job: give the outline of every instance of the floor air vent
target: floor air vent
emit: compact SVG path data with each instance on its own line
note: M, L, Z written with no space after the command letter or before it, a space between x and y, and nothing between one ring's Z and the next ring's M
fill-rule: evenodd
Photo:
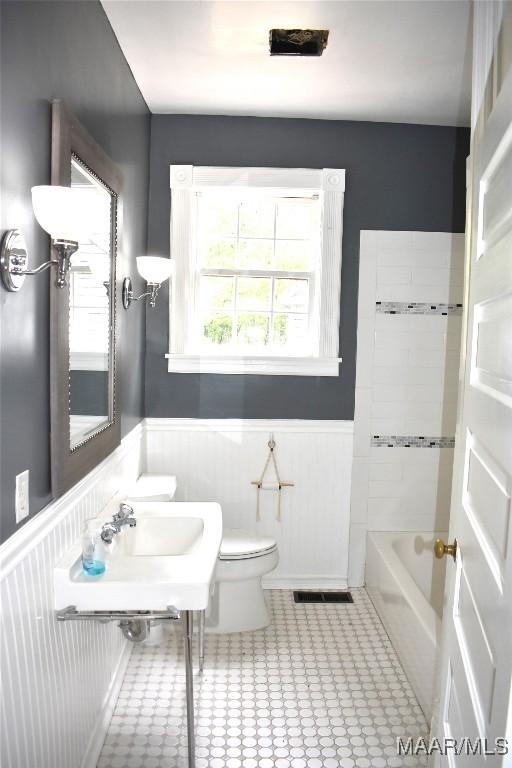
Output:
M294 591L294 601L297 603L353 603L353 599L351 593L347 591Z

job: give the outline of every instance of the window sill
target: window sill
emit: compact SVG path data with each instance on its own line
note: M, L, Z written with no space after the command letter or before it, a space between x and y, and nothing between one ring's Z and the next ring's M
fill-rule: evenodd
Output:
M338 377L341 358L280 357L263 357L259 356L231 357L167 354L168 364L168 371L174 373L246 374L267 375L321 376Z

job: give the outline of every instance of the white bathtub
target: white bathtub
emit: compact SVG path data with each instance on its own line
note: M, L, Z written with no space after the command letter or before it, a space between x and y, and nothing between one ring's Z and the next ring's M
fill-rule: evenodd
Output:
M444 532L429 533L419 532L370 532L368 536L365 574L367 590L386 629L428 723L432 714L433 688L437 648L440 640L446 560L438 561L433 554L433 543L436 537L446 538Z

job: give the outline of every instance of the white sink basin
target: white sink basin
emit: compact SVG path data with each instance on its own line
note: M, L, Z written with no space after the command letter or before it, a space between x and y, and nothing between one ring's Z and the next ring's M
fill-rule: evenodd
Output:
M136 557L165 556L175 556L192 554L200 544L204 530L204 523L201 517L170 517L165 515L150 517L138 517L136 527L125 529L114 544L117 550L117 554Z
M80 541L67 553L54 570L55 606L58 611L72 604L79 611L126 611L165 610L169 605L181 610L202 610L207 607L211 584L222 537L222 512L218 503L200 502L132 502L137 523L132 529L126 525L107 548L109 554L105 573L100 576L89 576L82 569ZM98 520L99 527L116 512L117 506L112 506Z

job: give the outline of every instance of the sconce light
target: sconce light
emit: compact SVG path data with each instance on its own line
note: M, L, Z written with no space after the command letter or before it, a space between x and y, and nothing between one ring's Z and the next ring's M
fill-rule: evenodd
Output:
M55 265L57 272L55 285L60 288L66 287L71 256L80 247L77 238L81 230L80 222L83 211L81 190L69 187L53 186L47 185L32 187L32 202L34 214L41 227L50 235L52 246L57 255L57 259L50 259L34 269L27 269L28 255L24 237L18 229L9 230L4 237L0 257L0 273L5 287L10 291L19 291L26 276L38 274Z
M122 293L123 308L127 309L133 301L138 301L143 298L149 296L149 306L154 307L156 303L157 294L162 282L170 278L174 268L174 262L170 259L161 257L149 256L145 256L136 258L138 272L147 282L148 291L137 297L133 295L132 283L130 277L126 277L123 282Z

